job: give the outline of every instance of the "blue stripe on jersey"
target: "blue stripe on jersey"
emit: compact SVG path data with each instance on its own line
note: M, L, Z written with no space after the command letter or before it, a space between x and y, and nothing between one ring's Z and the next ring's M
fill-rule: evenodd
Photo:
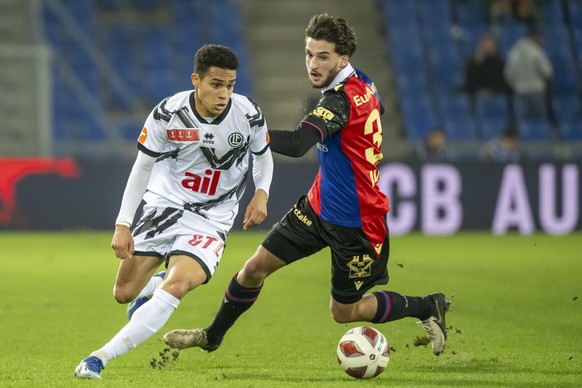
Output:
M321 171L320 194L321 218L331 223L347 227L357 228L362 226L359 204L358 194L356 190L356 183L350 160L346 156L342 151L342 130L326 138L322 143L327 149L327 152L322 152L319 148L317 151Z

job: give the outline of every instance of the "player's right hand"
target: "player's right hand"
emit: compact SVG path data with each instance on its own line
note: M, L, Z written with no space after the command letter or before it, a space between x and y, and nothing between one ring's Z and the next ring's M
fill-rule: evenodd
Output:
M116 225L114 233L112 240L111 246L115 252L116 257L120 259L126 259L130 258L133 254L134 250L134 242L129 227L124 225Z

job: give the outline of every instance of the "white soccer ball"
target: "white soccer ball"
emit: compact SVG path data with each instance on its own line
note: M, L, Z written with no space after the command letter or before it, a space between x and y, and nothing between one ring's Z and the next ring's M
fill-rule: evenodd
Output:
M355 378L366 379L375 377L382 373L388 364L390 356L390 347L387 340L384 335L377 330L373 328L365 326L361 326L350 329L342 336L337 347L337 357L340 367L349 375Z

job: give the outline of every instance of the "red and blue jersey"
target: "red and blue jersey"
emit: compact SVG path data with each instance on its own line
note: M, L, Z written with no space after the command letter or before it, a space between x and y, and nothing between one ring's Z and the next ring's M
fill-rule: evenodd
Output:
M381 107L379 96L373 83L360 71L348 66L339 75L343 81L332 85L324 91L315 109L303 118L303 122L311 125L320 131L322 139L317 145L318 151L319 171L308 194L310 204L318 215L325 221L346 227L361 228L375 248L380 247L387 235L385 215L389 210L389 198L379 190L377 184L379 177L377 165L382 158L381 147L382 142Z

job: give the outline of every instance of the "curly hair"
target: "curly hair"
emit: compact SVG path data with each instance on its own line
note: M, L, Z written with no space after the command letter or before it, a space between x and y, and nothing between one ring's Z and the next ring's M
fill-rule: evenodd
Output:
M332 16L324 12L323 14L315 15L311 18L305 31L306 38L311 38L315 40L322 40L336 44L335 45L335 50L337 54L352 56L356 50L357 46L356 35L352 28L348 26L347 22L342 18Z

